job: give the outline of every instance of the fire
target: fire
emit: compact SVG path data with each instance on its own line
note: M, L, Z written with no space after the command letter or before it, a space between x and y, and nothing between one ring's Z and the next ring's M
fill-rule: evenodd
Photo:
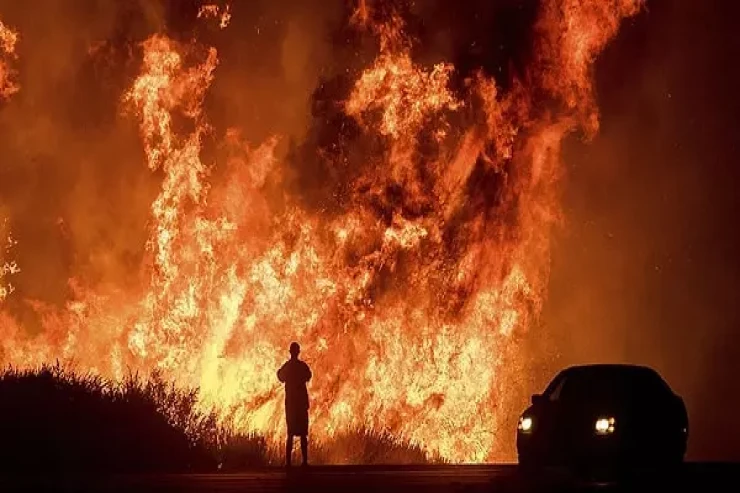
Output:
M0 19L0 101L8 99L19 90L18 84L13 81L15 74L10 65L13 60L17 58L16 47L18 40L18 34L6 26ZM15 243L9 229L8 221L3 218L0 228L0 305L15 289L10 279L12 275L17 274L20 270L16 262L12 259L11 250Z
M219 19L219 27L224 30L228 25L231 19L230 5L227 4L223 9L217 5L213 4L210 4L201 6L197 18L214 18Z
M181 43L157 33L142 44L141 72L122 97L124 110L137 116L148 168L163 175L161 189L151 206L151 225L139 290L102 287L78 278L69 281L75 296L62 311L35 301L45 332L30 338L10 315L0 314L3 361L22 366L58 359L120 380L127 370L158 371L179 384L199 387L203 408L216 407L226 423L278 437L283 431L282 390L274 376L292 339L300 341L316 378L310 387L312 432L321 441L354 426L394 433L452 461L480 461L506 458L511 432L506 420L520 403L517 382L526 357L520 340L534 325L547 292L550 228L561 217L557 199L561 141L579 127L592 134L599 127L589 71L597 54L616 33L621 20L639 12L641 0L544 0L536 28L536 58L526 80L514 81L506 91L483 72L465 79L462 89L452 90L456 67L446 62L427 67L416 62L400 15L376 21L373 6L361 1L352 22L370 27L378 42L378 56L357 78L347 100L338 103L357 128L357 141L335 143L336 153L318 152L329 169L352 169L326 208L311 208L287 187L276 195L291 167L279 154L280 135L255 146L243 140L238 129L227 130L215 162L204 162L203 143L215 133L202 106L219 64L217 48ZM227 23L231 12L208 4L197 15ZM537 105L535 95L546 92L556 105Z
M12 260L11 250L15 244L12 236L9 231L7 220L0 224L0 238L3 238L5 243L0 251L0 303L2 303L8 296L12 294L15 289L10 279L14 275L18 274L20 270L16 262Z
M0 101L8 98L17 92L19 88L17 84L14 80L15 73L10 64L17 56L15 51L18 40L18 34L0 21Z
M576 110L586 131L593 135L598 129L598 114L593 96L591 70L595 58L618 31L622 19L636 15L644 5L644 0L545 0L539 28L543 39L539 53L542 60L550 60L547 64L543 63L542 80L543 87L557 95L571 110Z

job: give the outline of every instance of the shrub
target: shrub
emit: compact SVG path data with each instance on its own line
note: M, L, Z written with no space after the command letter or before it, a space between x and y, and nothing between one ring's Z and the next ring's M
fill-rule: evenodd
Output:
M130 375L120 383L113 383L93 374L78 374L57 365L31 370L21 370L10 367L0 374L0 473L27 473L33 471L76 473L143 473L236 471L265 466L283 464L284 442L272 443L260 435L235 432L231 427L220 424L214 412L206 413L198 410L198 391L183 389L166 382L156 373L144 380L137 375ZM420 464L441 461L428 458L422 447L401 441L389 434L357 429L338 434L329 442L311 441L308 459L315 464Z
M118 386L93 375L78 375L57 365L30 371L7 369L0 377L0 435L2 439L0 450L0 469L11 472L41 469L45 471L152 472L214 469L216 462L202 439L214 425L212 417L200 415L194 407L194 393L168 386L156 376L144 383L133 375Z

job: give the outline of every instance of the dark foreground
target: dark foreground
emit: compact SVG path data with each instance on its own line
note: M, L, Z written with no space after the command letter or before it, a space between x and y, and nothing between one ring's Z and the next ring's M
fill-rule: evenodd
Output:
M126 476L88 477L39 476L16 478L3 478L0 482L0 491L151 492L279 492L283 491L360 493L375 491L385 493L421 491L430 492L491 492L642 491L740 491L740 464L688 464L670 474L636 473L615 482L576 480L556 471L536 475L523 473L514 465L442 466L323 466L287 472L281 469L266 469L237 474Z

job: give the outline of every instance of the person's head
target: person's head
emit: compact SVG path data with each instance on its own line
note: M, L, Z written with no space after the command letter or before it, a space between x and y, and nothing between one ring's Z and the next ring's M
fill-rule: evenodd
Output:
M290 347L289 351L292 358L297 358L300 353L300 347L298 343L293 341L290 345Z

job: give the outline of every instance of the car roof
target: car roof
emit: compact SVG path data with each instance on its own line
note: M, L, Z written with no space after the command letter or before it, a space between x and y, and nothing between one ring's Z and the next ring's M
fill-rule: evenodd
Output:
M549 383L543 394L550 394L559 386L564 378L566 387L570 389L567 393L571 393L578 389L582 389L575 392L594 392L597 388L599 394L605 392L610 395L623 395L619 393L628 389L633 398L648 392L654 396L663 395L662 390L673 393L671 387L656 370L645 365L627 364L583 364L565 368ZM662 389L660 392L655 392L658 388Z
M575 365L562 370L561 375L565 377L571 377L590 376L608 379L619 378L655 380L659 380L667 385L667 383L655 369L643 365L629 364L587 364L583 365Z
M636 372L657 373L657 371L650 367L644 365L630 364L603 363L599 364L592 364L574 365L562 370L565 372L571 373L580 372L616 372L614 373L623 372Z

